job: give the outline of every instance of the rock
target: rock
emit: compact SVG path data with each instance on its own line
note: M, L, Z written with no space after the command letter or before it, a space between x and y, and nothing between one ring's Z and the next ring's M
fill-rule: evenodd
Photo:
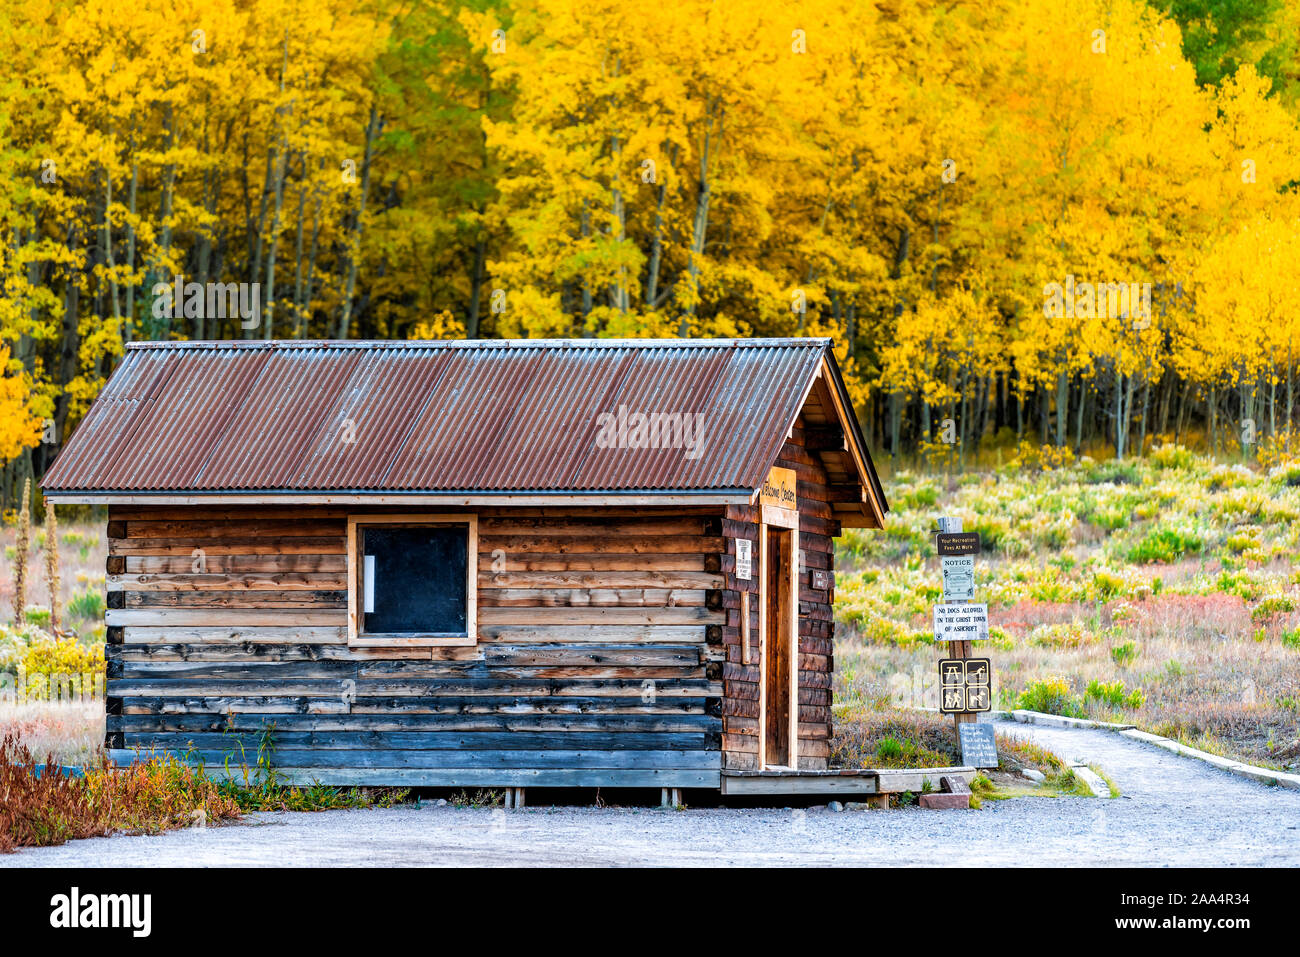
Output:
M1021 771L1022 775L1026 778L1037 783L1041 783L1046 780L1046 776L1041 772L1034 769L1026 768Z
M963 779L953 776L941 776L940 781L942 791L946 793L971 795L970 788Z
M970 803L970 794L940 793L929 793L920 795L919 802L921 808L937 810L950 809L969 809Z
M448 800L439 798L435 803L437 807L444 807L448 805Z
M845 809L842 803L838 801L832 801L827 806L828 811L839 813Z

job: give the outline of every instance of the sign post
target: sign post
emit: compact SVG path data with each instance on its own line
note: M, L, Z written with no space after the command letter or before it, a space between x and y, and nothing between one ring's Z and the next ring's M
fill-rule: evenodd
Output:
M943 603L934 607L935 642L947 641L948 657L940 661L940 710L953 716L954 732L960 745L963 741L962 725L977 722L977 712L991 710L991 664L989 659L971 658L971 641L988 639L987 605L974 602L974 556L979 552L980 544L978 533L963 533L961 518L941 517L937 545L943 577Z

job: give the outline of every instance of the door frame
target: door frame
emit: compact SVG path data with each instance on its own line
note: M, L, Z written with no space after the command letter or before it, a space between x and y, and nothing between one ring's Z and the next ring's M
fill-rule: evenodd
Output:
M768 619L773 610L777 596L769 594L769 526L782 529L788 545L782 556L786 564L791 599L781 638L788 642L790 675L787 693L789 697L789 764L783 766L795 771L798 765L799 670L798 666L799 626L799 586L800 582L798 513L789 510L764 508L763 521L759 527L759 593L758 598L759 654L758 769L762 771L774 766L767 761L768 659Z

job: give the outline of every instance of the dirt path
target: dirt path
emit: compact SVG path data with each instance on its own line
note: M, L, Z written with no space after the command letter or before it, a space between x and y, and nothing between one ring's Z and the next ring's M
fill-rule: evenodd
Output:
M999 724L999 730L1033 739L1068 757L1101 764L1124 792L1120 799L1032 798L986 803L983 810L966 812L888 811L831 813L822 807L808 810L528 808L520 812L431 806L385 810L251 815L243 825L143 837L96 839L0 856L0 866L441 866L982 865L1300 866L1300 792L1269 788L1107 732Z

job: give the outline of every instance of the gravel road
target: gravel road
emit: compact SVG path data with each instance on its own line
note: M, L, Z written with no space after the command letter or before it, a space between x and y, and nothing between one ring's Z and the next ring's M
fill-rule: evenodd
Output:
M1034 739L1064 756L1102 765L1124 792L1121 798L1028 798L986 803L981 811L847 811L771 809L613 809L537 807L514 811L444 807L251 815L240 825L178 831L154 837L101 838L0 856L0 867L65 866L566 866L975 865L1300 866L1300 792L1266 787L1162 750L1103 731L1046 728L1002 722L998 730Z

